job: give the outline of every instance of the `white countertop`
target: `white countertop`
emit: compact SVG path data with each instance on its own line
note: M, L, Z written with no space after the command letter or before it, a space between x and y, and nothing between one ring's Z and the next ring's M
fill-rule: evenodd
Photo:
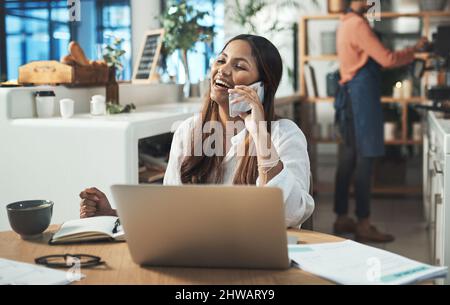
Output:
M62 126L86 126L99 125L103 126L116 125L122 123L125 125L134 123L165 120L169 119L173 120L185 118L186 116L200 111L202 103L200 102L187 102L183 103L177 103L161 104L140 106L132 112L128 113L109 115L95 116L88 113L78 114L66 119L61 117L43 118L29 118L15 119L10 122L14 125L41 126L53 126L57 125Z

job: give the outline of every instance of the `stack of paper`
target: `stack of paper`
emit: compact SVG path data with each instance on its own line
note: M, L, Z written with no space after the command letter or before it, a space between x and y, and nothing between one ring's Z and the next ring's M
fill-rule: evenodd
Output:
M335 282L339 284L370 284L383 285L388 284L393 285L413 283L419 281L423 281L439 277L445 277L447 273L447 267L437 267L421 263L392 253L355 242L350 240L340 242L304 245L288 245L289 249L289 257L301 269L321 277Z
M82 274L75 274L69 270L66 272L29 264L0 258L0 285L64 285L69 284L75 280L79 280L85 276Z

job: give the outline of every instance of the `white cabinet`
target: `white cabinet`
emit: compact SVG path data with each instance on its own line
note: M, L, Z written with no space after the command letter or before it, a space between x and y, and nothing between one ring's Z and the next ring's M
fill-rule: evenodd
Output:
M425 135L423 148L424 150L424 162L423 167L424 173L424 183L423 187L424 201L424 213L430 235L431 247L432 264L450 266L450 159L450 120L441 118L439 114L429 112L427 118L427 131ZM444 282L450 285L450 279L448 278Z

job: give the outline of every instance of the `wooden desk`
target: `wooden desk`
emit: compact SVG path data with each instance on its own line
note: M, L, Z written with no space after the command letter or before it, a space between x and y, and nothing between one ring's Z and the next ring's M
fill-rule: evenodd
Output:
M34 263L34 258L45 255L70 253L74 254L79 253L99 256L108 264L104 267L99 267L92 269L82 269L82 273L87 277L76 284L244 284L255 285L276 284L332 284L332 282L322 279L311 274L295 268L280 271L276 270L226 269L147 267L141 267L132 262L126 243L104 243L51 246L47 244L52 232L59 228L53 224L44 234L43 239L32 241L23 241L14 231L0 232L0 257L8 259L30 263ZM298 236L301 243L319 243L341 241L341 238L330 235L309 231L303 230L299 231L290 231L290 234Z

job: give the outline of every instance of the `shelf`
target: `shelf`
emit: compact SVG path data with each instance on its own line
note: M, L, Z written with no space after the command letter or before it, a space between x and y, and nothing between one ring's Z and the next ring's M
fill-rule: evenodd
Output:
M380 15L381 18L388 18L409 17L416 17L420 18L427 17L448 17L450 16L450 12L448 11L430 11L428 12L407 13L387 12L382 12ZM342 14L329 14L325 15L317 15L303 16L302 18L306 20L328 20L339 19Z
M334 97L307 97L303 100L306 102L311 103L333 103L334 101Z
M337 55L329 54L331 55L309 55L305 56L300 60L307 61L337 61L338 59Z
M427 101L428 100L424 97L419 97L421 96L416 97L406 98L396 98L385 96L382 97L382 102L385 103L403 103L412 104L423 103Z
M450 16L450 12L448 11L421 11L423 12L412 13L408 13L388 12L382 12L381 14L381 18L390 18L409 17L421 17L419 18L428 17L446 17Z
M393 140L389 141L385 141L385 145L393 145L391 146L398 145L421 145L422 143L422 141L409 140L403 141L405 140Z
M339 142L338 140L330 139L311 139L310 141L311 143L320 144L338 144Z
M418 97L404 98L406 99L401 98L401 99L390 97L385 96L381 98L382 103L399 103L414 104L423 103L427 101L426 98L422 97ZM334 97L308 97L304 100L309 103L333 103L334 101Z
M304 62L313 61L338 61L338 56L335 54L324 54L322 55L307 55L300 59L300 60ZM420 53L415 53L414 56L417 59L421 59L425 60L429 58L431 54L422 52Z

